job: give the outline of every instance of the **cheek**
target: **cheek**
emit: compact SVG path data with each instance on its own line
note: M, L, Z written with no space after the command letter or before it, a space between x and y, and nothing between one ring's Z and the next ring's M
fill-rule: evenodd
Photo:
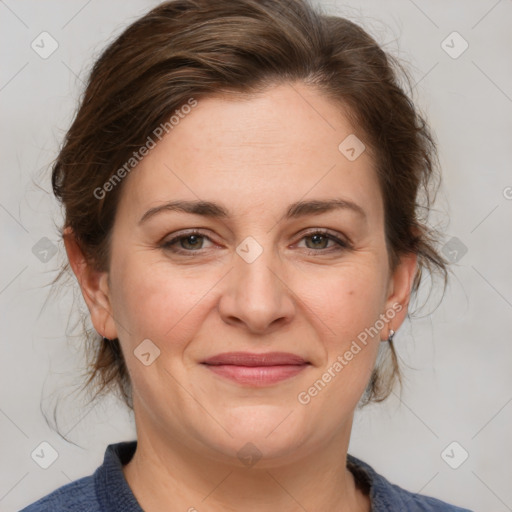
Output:
M357 272L342 273L325 280L322 287L317 288L314 293L309 292L306 305L315 314L316 332L320 333L323 355L321 363L313 376L298 392L297 400L308 414L325 417L325 425L338 426L356 406L367 385L374 367L380 343L380 330L374 328L382 310L382 300L379 285L379 276L374 272L364 272L362 267L358 267ZM330 410L329 414L325 416L325 410Z
M385 283L379 267L371 262L365 264L349 264L321 277L317 275L315 279L309 280L296 283L303 293L304 301L324 324L326 332L330 334L329 339L331 344L337 346L355 338L366 329L374 325L382 312Z
M124 332L125 337L131 338L131 343L137 343L146 338L154 340L159 346L172 340L172 346L180 345L180 341L189 338L192 328L197 328L202 310L201 299L212 286L206 276L192 279L180 269L172 269L171 264L162 260L149 262L146 258L125 258L122 265L118 266L115 278L116 285L113 294L114 315Z

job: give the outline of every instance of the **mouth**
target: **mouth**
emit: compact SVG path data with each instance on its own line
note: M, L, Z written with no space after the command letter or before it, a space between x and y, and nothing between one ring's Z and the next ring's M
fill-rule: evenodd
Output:
M220 376L234 381L241 384L258 387L269 385L285 380L297 375L306 369L311 363L299 356L291 353L279 352L270 352L261 354L245 352L231 352L216 355L200 363L214 373Z

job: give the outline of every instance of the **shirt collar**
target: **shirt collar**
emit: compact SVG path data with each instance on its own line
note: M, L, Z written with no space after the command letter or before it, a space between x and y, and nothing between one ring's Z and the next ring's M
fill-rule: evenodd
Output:
M110 512L144 512L135 497L124 476L122 466L128 463L134 455L137 445L137 441L122 442L108 445L105 454L103 463L94 473L96 493L103 510ZM347 453L347 467L354 475L357 484L364 492L369 493L372 508L372 512L395 512L407 509L407 503L411 498L405 495L404 491L389 482L366 463Z

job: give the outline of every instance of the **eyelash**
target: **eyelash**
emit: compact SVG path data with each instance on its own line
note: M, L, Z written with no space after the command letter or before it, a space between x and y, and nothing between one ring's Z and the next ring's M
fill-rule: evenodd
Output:
M326 249L306 249L307 254L317 256L328 253L344 251L352 248L351 244L347 241L342 240L326 230L318 229L313 231L306 233L301 237L300 241L306 238L316 235L320 235L336 243L338 247ZM173 245L182 240L194 235L207 239L213 242L208 236L196 230L192 230L164 242L161 246L163 249L168 250L178 255L198 255L202 254L202 249L196 250L189 250L172 248Z

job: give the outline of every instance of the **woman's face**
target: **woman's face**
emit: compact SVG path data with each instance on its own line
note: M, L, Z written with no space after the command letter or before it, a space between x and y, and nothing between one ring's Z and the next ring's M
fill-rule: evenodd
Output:
M356 132L337 107L321 94L296 83L275 87L253 98L202 98L130 173L125 182L112 233L110 272L101 276L108 303L107 310L90 306L96 329L109 338L119 338L133 384L135 415L139 435L168 440L220 459L262 454L272 460L292 460L336 439L347 444L354 409L369 381L381 339L386 339L390 328L397 329L403 320L415 266L415 258L406 259L393 275L389 273L384 231L383 203L370 154L349 138L339 150L340 143ZM257 359L270 352L289 353L284 357ZM189 211L169 206L179 200ZM310 205L314 201L328 206Z

